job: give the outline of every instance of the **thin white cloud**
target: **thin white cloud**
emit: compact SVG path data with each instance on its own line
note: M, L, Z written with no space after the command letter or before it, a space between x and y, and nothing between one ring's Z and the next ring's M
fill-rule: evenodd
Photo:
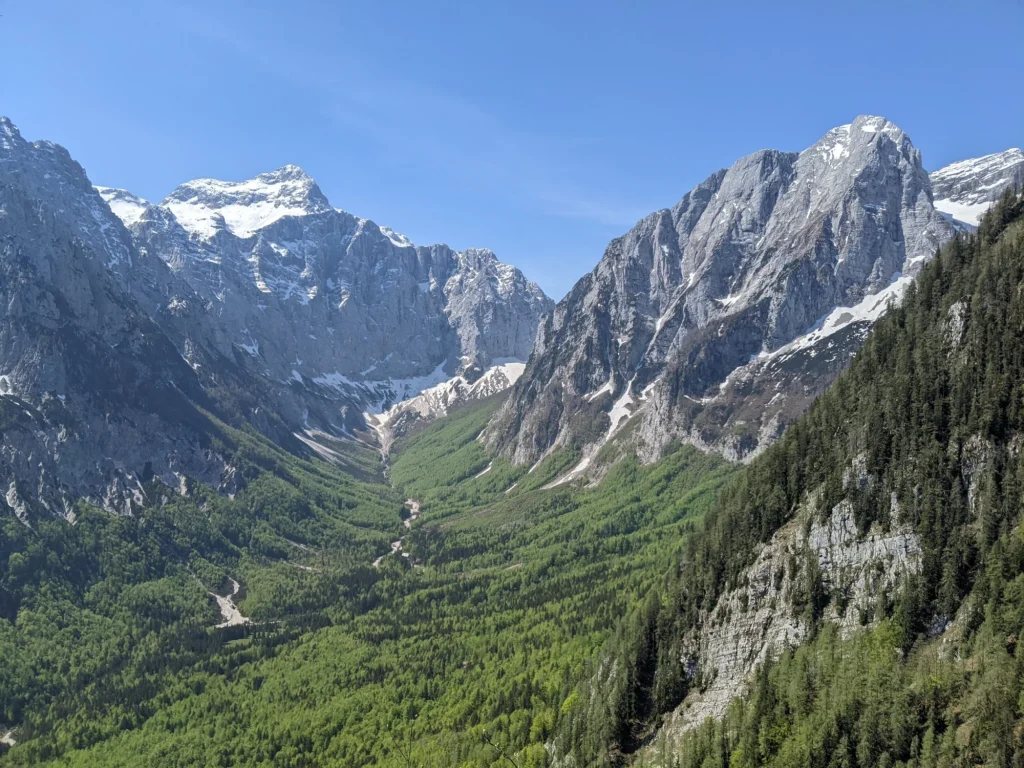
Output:
M396 153L429 166L434 173L447 176L456 183L551 216L588 220L609 227L629 227L647 212L640 207L587 191L557 170L557 152L536 137L518 134L479 106L450 92L419 82L387 80L358 60L346 62L344 77L331 74L339 66L336 60L320 63L308 53L283 49L280 39L266 46L239 31L239 19L218 19L209 9L185 5L177 7L182 28L231 49L232 55L287 84L324 115L335 126L374 146L383 156ZM352 54L332 52L338 58Z

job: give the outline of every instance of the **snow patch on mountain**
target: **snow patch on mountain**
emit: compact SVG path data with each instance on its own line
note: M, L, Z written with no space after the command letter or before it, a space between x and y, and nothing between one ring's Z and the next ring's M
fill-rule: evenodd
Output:
M871 325L891 308L899 303L914 278L897 274L891 284L883 290L865 297L861 302L849 307L837 307L824 317L804 335L771 353L762 353L761 357L781 356L799 350L812 348L828 337L840 332L857 323Z
M977 226L984 214L993 203L985 202L969 204L960 203L950 200L935 200L936 209L949 216L952 220L968 224L973 228Z
M957 220L976 227L983 215L1007 188L1024 186L1024 152L1014 147L1006 151L952 163L930 174L935 208Z
M126 190L100 186L96 186L95 189L117 217L128 227L138 222L151 203L134 195Z
M412 247L414 244L408 237L403 234L394 231L391 227L385 226L380 226L379 228L382 234L384 234L394 245L402 247Z
M511 359L496 359L478 378L472 379L462 374L429 387L425 387L417 393L402 399L377 415L374 424L384 443L389 446L395 436L405 433L418 421L431 421L446 415L457 405L486 398L509 389L521 376L526 366L524 361Z

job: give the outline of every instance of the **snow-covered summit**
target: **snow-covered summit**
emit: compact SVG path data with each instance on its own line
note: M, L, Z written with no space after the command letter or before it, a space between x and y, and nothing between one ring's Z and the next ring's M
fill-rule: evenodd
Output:
M553 306L537 285L489 251L474 249L459 253L443 245L418 247L396 230L332 207L313 179L298 166L290 165L241 182L200 179L183 184L156 206L121 190L102 188L99 193L127 226L141 252L160 258L214 309L220 323L225 356L239 352L241 361L305 401L301 389L340 398L365 410L373 399L407 397L450 377L486 369L496 359L527 359L540 318ZM380 382L419 381L442 367L441 377L403 394ZM331 424L321 419L319 427L332 432ZM323 381L338 382L339 386L322 386ZM369 390L361 383L378 382Z
M930 174L936 208L954 219L976 226L987 209L1009 186L1019 187L1024 185L1024 152L1016 147L1002 152L952 163Z
M205 178L184 183L174 190L161 204L171 210L186 230L205 239L213 238L219 230L224 229L241 238L246 238L286 216L303 216L331 211L331 206L313 179L298 166L288 165L274 171L263 173L245 181L236 182Z
M905 132L889 120L880 116L860 115L851 123L838 126L830 130L817 143L800 153L804 157L818 156L828 163L834 165L851 157L851 148L860 145L867 145L878 140L881 135L892 140L901 151L909 143L909 138Z
M106 187L97 185L95 189L117 217L127 226L137 223L150 205L149 202L123 189Z

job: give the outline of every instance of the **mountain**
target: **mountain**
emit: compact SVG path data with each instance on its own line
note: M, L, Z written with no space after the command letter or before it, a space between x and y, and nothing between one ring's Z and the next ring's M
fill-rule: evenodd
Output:
M142 484L154 476L177 488L184 475L220 488L229 470L211 439L212 425L206 413L218 410L195 369L179 354L179 347L190 344L194 360L206 366L218 358L202 338L188 339L182 323L203 327L207 319L191 291L160 261L137 251L131 237L90 184L83 170L63 148L49 142L27 143L9 120L0 118L0 300L5 309L0 318L0 406L5 414L0 449L0 476L7 506L25 520L33 509L73 519L79 498L113 512L128 513L147 503ZM222 377L232 378L230 366L224 365Z
M582 449L582 460L563 481L601 470L590 465L600 447L615 437L648 461L660 456L671 441L687 442L738 459L749 459L776 438L849 361L873 321L898 297L921 267L956 230L934 207L929 178L908 135L884 118L863 116L830 132L802 153L761 150L714 174L685 195L673 208L655 212L610 244L596 268L577 283L541 326L532 358L509 399L487 429L488 445L516 462L533 462L560 447Z
M220 354L236 356L240 365L265 379L275 391L274 408L304 428L338 434L364 428L364 412L378 413L424 389L458 377L471 381L502 359L526 360L542 315L550 309L551 301L516 268L500 262L491 251L473 249L458 253L443 245L419 248L393 230L333 208L315 182L298 167L288 166L241 182L201 179L181 184L160 205L152 205L120 189L100 187L99 192L129 228L140 251L160 258L204 300L218 319Z
M0 530L0 766L104 766L289 764L543 766L872 766L1021 765L1024 748L1022 697L1024 418L1024 200L1005 192L972 233L934 212L916 153L894 125L863 117L805 154L761 152L713 179L609 248L609 259L546 321L530 363L485 353L449 368L425 352L404 369L385 349L324 352L345 364L384 364L386 372L317 372L280 341L279 332L306 338L317 300L343 279L354 317L386 321L373 302L389 300L356 283L368 248L385 264L377 278L399 291L420 251L393 230L356 223L341 265L312 255L277 230L292 225L319 255L319 230L346 226L303 173L290 167L244 183L196 182L158 206L118 190L94 191L81 168L53 144L24 142L9 123L0 124L0 384L0 490L9 506ZM512 379L542 384L537 365L568 366L570 384L596 405L541 462L515 464L480 440ZM440 310L462 350L482 348L495 325L489 293L511 283L489 257L455 253ZM738 421L760 422L761 402L785 403L790 424L774 444L746 449ZM365 419L390 451L384 463L367 441L338 437ZM543 486L595 470L636 446L595 483ZM374 341L425 344L404 320ZM752 460L744 465L670 440L674 437ZM658 393L672 386L698 402L690 412ZM588 469L577 469L607 434L610 404L612 437ZM610 341L609 371L585 376ZM239 342L238 325L271 318ZM930 243L958 231L934 259ZM409 430L412 422L451 411L435 423Z
M5 311L0 318L0 401L5 413L0 450L0 481L7 505L26 521L34 509L73 518L80 498L115 513L135 513L151 502L144 486L154 479L175 490L194 480L227 492L235 491L237 469L223 427L253 429L292 452L339 456L319 443L365 428L364 411L377 412L444 381L510 383L501 366L528 356L538 321L551 303L539 288L487 250L454 251L442 245L416 249L400 236L330 207L313 180L293 166L240 183L203 180L180 186L159 206L120 190L94 187L66 150L50 142L27 142L7 118L0 121L0 292ZM476 396L460 385L453 385L449 401Z
M1024 151L1014 148L1003 152L953 163L931 173L930 177L936 209L956 220L974 227L978 224L980 217L1000 196L1008 188L1020 189L1024 184Z
M276 406L286 417L307 427L336 434L364 427L363 412L379 412L400 401L457 376L472 381L498 361L527 359L541 317L553 305L536 284L486 250L454 251L444 245L416 247L403 235L332 207L314 181L297 166L287 166L240 183L203 179L183 184L155 206L123 190L99 188L100 193L129 229L140 251L161 259L206 302L219 327L219 351L261 377L277 390Z
M1024 197L1007 191L980 222L977 236L957 237L922 271L901 306L877 323L852 364L779 441L746 467L732 487L723 492L660 589L635 608L578 692L578 706L555 740L560 765L619 765L632 752L631 765L705 765L727 756L729 766L862 765L1014 764L1024 753L1020 714L1019 633L1024 627L1024 551L1021 544L1024 413L1024 345L1018 329L1024 306Z

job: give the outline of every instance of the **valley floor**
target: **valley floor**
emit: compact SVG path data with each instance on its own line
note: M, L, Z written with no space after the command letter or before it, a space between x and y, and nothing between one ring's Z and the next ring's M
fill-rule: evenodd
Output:
M191 765L211 758L228 765L290 765L403 766L413 763L497 765L504 749L534 766L595 652L628 609L679 555L682 543L734 469L723 462L686 448L648 469L624 462L595 489L540 489L577 460L572 455L556 456L529 475L486 454L475 438L498 402L492 399L463 410L394 446L389 485L366 484L336 493L337 506L309 516L305 499L329 500L317 489L297 496L265 479L223 511L227 534L255 512L239 548L192 555L189 566L203 584L224 584L224 593L206 592L167 561L165 582L195 586L173 600L150 595L148 619L131 608L150 587L145 579L106 585L115 602L105 607L73 587L66 598L73 613L63 620L28 599L16 625L0 623L0 650L22 644L17 655L30 677L22 679L15 720L24 732L0 765ZM95 664L81 668L73 685L57 680L41 691L32 671L50 657L75 657L65 649L65 633L94 624ZM84 514L75 535L108 520ZM116 552L94 551L101 573ZM316 461L307 471L335 476L330 466ZM53 627L42 635L26 635L30 623ZM118 639L142 632L134 650ZM332 532L333 519L359 524ZM362 545L349 531L365 531Z

